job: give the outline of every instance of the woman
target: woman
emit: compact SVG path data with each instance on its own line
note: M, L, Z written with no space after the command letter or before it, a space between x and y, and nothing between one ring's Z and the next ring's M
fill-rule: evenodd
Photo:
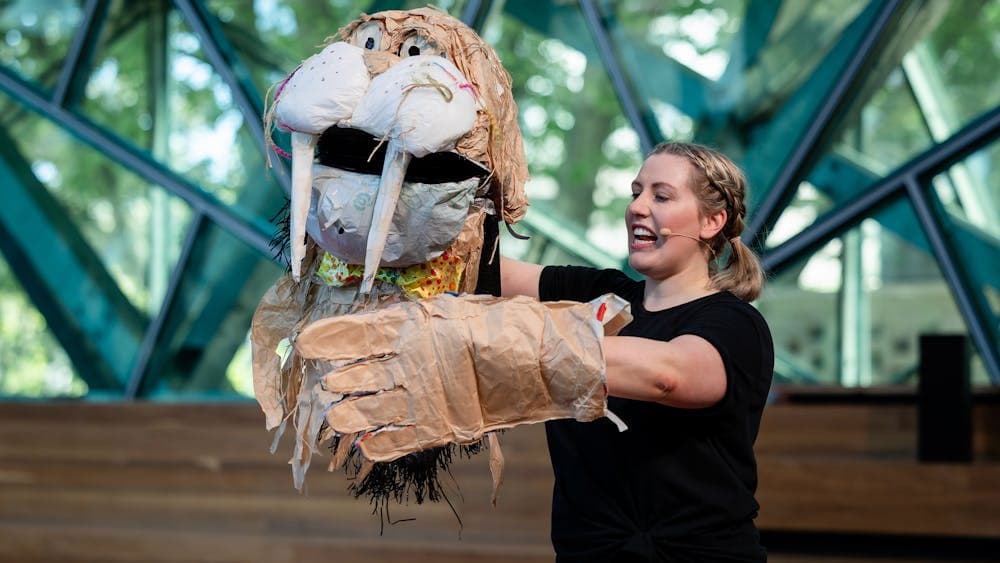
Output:
M547 422L547 435L555 477L551 536L559 561L766 561L753 520L759 507L754 498L757 480L753 446L772 376L773 347L766 321L747 302L757 297L764 277L754 253L740 241L746 209L744 175L728 158L709 148L687 143L663 143L652 150L632 184L632 201L626 210L630 265L644 278L637 283L619 271L572 267L544 267L507 259L501 263L502 296L527 295L546 300L588 300L611 291L630 301L634 320L618 336L605 339L609 409L629 426L621 434L608 419L585 423L568 420ZM729 259L721 270L716 263L729 246Z

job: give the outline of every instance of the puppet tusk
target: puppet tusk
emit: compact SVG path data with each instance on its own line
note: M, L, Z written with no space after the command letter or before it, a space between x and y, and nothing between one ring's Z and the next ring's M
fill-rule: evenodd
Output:
M292 160L292 172L290 202L290 244L292 277L297 283L300 279L301 265L304 258L306 245L305 243L306 221L312 198L312 172L314 157L314 149L318 139L317 135L299 132L291 132Z
M412 156L403 149L399 139L390 139L388 143L379 187L374 205L372 221L368 235L364 271L360 289L361 294L369 294L384 250L408 165Z

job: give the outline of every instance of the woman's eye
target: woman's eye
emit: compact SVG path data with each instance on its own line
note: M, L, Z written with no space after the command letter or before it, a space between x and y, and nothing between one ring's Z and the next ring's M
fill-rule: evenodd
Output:
M442 49L433 41L421 35L412 35L403 41L398 54L402 57L422 55L443 55Z
M381 24L375 21L369 21L358 27L355 31L351 43L355 46L363 49L376 51L381 49L381 45L382 31Z

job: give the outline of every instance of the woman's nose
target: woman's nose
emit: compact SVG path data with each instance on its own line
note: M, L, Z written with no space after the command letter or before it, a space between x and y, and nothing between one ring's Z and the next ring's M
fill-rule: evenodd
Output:
M634 197L627 207L627 212L633 215L641 216L645 216L649 214L649 207L642 194L640 194Z

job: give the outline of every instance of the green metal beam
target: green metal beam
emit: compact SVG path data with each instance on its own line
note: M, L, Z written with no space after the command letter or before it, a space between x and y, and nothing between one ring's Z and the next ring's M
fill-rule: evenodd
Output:
M187 24L201 40L201 47L214 69L228 86L235 103L242 113L244 120L244 127L248 129L259 146L262 156L268 152L265 141L265 133L261 117L264 112L264 101L253 82L250 71L246 68L237 52L228 41L216 16L210 12L202 2L193 0L172 0ZM288 191L291 177L280 159L274 168L276 180Z
M461 12L460 20L471 28L480 31L490 13L492 4L492 0L467 0L467 1Z
M745 10L743 25L739 35L742 46L741 56L746 67L754 66L757 62L759 56L767 44L783 4L780 0L750 0Z
M656 143L662 140L663 136L649 105L641 107L634 83L629 74L625 72L620 52L628 50L616 46L626 47L629 41L620 39L613 44L610 37L621 28L613 22L613 16L601 12L594 0L579 0L578 4L592 36L593 41L618 100L623 113L638 137L642 154L648 154Z
M125 297L98 257L58 202L31 172L29 165L6 130L0 128L0 185L4 186L4 200L0 208L0 248L25 291L45 318L49 327L72 361L79 374L92 390L118 391L123 388L148 320Z
M904 179L907 194L932 248L943 276L950 289L960 313L964 319L970 337L978 349L986 370L994 384L1000 384L1000 330L998 330L997 315L992 313L981 287L976 285L958 260L958 249L945 221L947 213L936 196L929 187L914 175ZM1000 264L992 262L993 278L1000 277ZM986 257L978 256L974 260L982 260Z
M63 63L59 78L53 92L53 102L64 107L71 107L77 104L83 93L92 69L93 56L100 38L107 16L109 0L88 0L84 9L83 21L78 29Z
M910 177L915 177L921 182L929 182L932 178L998 138L1000 134L1000 105L970 123L947 140L930 148L916 156L839 208L835 208L823 215L810 227L788 240L762 254L761 261L766 271L779 272L789 265L817 250L827 241L848 229L898 197Z
M656 99L675 107L693 119L698 120L708 111L706 103L710 97L707 93L711 86L711 81L640 40L630 37L616 26L610 26L610 34L627 76L636 89L637 99L641 104L644 121L655 123L648 99ZM525 0L507 0L504 4L504 11L540 33L558 39L584 54L590 62L602 60L593 40L592 35L576 3L537 2ZM658 135L654 141L662 140L662 135Z
M872 69L879 50L904 11L900 1L871 3L843 33L841 38L809 78L770 121L751 130L747 136L750 140L743 160L750 185L757 188L751 192L751 218L744 238L763 249L763 239L781 211L792 198L799 181L815 161L831 133L842 120L844 113L865 81L873 80Z
M260 298L281 272L274 262L266 259L252 248L217 226L206 223L188 238L180 260L176 263L167 297L157 321L157 330L144 373L134 376L142 381L136 388L136 395L143 396L158 392L201 392L226 388L226 367L237 349L244 342L252 315ZM242 190L241 202L253 209L278 209L282 197L266 178L256 177Z
M53 104L32 84L28 83L7 68L0 67L0 89L25 107L47 118L68 132L151 183L158 184L189 203L194 208L256 248L265 256L270 254L269 245L272 230L265 220L255 217L246 217L240 210L226 206L217 198L150 157L149 153L75 112L65 110Z
M747 78L762 73L760 69L767 65L761 63L761 56L764 52L783 4L780 0L750 0L745 9L742 25L734 41L734 45L730 50L728 63L722 75L715 86L718 113L728 114L734 106L740 105L750 95ZM773 85L773 81L767 81L766 84ZM758 79L755 83L763 82Z
M778 0L753 0L746 8L741 37L748 52L744 53L733 50L731 64L720 83L731 85L729 91L729 109L735 122L744 123L765 120L808 78L810 69L819 62L831 47L837 48L843 31L856 17L863 7L861 3L853 2L845 8L843 0L828 2L782 2Z
M961 260L965 270L978 282L978 287L990 286L1000 291L1000 240L970 223L949 215L947 234L954 241L957 252L965 258ZM877 185L881 177L845 156L833 153L823 159L808 176L809 181L831 199L832 207L838 208L854 200ZM899 212L896 207L891 207L877 213L881 225L929 255L934 255L927 239L923 237L912 237L912 233L920 231L920 225L913 214Z

